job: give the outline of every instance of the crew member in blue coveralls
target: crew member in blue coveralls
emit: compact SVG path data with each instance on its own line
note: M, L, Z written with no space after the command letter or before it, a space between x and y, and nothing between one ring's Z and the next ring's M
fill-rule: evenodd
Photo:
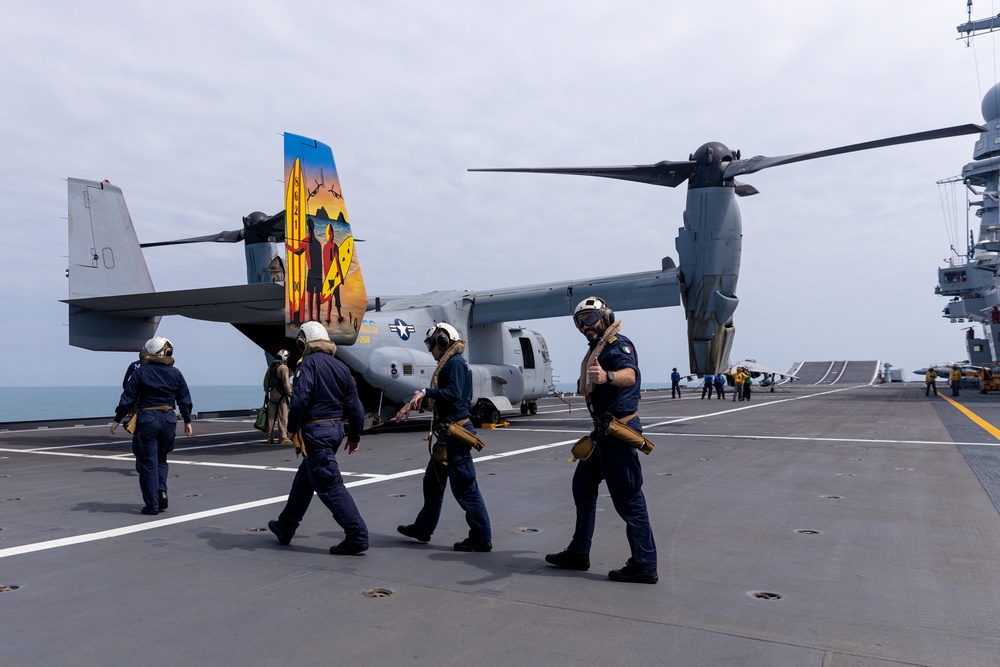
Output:
M725 398L724 390L726 383L726 379L725 375L721 371L714 376L714 384L717 396L720 400Z
M328 550L335 555L358 555L369 549L368 529L344 483L335 455L347 432L346 448L349 455L358 450L364 415L354 380L348 367L335 357L336 349L326 330L319 322L309 321L302 324L296 342L303 355L296 369L288 418L288 430L299 454L304 457L296 473L285 507L277 519L269 521L268 527L282 545L289 544L301 522L315 492L345 533L345 539Z
M703 377L704 381L701 398L704 399L706 398L706 392L709 399L711 399L714 387L714 375L710 374L705 374Z
M450 481L453 495L466 514L469 536L464 540L454 544L454 550L465 552L488 552L492 550L491 525L484 501L478 486L470 446L451 436L438 436L448 424L455 424L473 434L475 430L470 420L472 393L472 376L466 360L462 355L467 345L455 328L444 322L433 325L428 331L424 342L437 364L429 387L418 391L397 413L395 421L406 420L412 410L418 409L425 398L432 402L433 410L432 430L438 443L434 448L423 479L423 495L424 503L413 524L397 526L398 533L424 543L429 542L438 523L441 511L445 486Z
M674 367L671 374L671 384L672 398L677 398L681 396L680 388L680 384L681 376L678 371L677 367Z
M561 568L584 571L590 568L589 554L595 525L599 485L605 479L615 508L625 522L631 557L623 568L608 572L612 581L655 584L658 580L656 565L656 550L642 487L642 473L636 449L596 428L599 420L607 414L619 419L637 432L641 432L641 424L637 414L641 380L635 348L629 339L620 334L621 323L603 300L597 297L589 297L577 305L573 315L574 323L589 342L589 349L582 362L578 390L585 398L596 426L590 437L597 441L594 450L585 460L578 461L572 484L576 513L576 525L572 541L565 551L545 556L547 562Z
M168 475L167 454L173 449L176 432L177 416L175 412L175 402L183 418L185 436L194 434L191 422L192 402L189 390L182 374L174 365L172 344L165 337L155 337L148 340L140 354L141 365L133 369L126 382L110 430L113 435L122 421L133 412L137 410L136 425L132 438L132 446L144 505L140 512L147 515L156 515L168 507L167 481Z
M143 351L141 349L138 359L130 363L126 370L125 374L123 378L122 385L123 391L132 375L138 367L142 365L142 355Z

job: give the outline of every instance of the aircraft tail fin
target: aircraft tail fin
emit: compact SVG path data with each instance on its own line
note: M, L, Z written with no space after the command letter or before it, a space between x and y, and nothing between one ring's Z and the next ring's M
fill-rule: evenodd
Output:
M286 336L293 339L304 321L318 321L326 327L332 341L339 345L349 345L356 342L368 303L368 298L355 248L355 241L348 218L338 174L330 146L306 137L284 133L285 165L285 284L286 288L285 311Z
M93 350L114 351L138 351L146 340L153 336L160 317L135 318L97 310L87 306L87 298L153 292L154 288L121 189L109 183L68 178L69 300L69 341L71 345Z

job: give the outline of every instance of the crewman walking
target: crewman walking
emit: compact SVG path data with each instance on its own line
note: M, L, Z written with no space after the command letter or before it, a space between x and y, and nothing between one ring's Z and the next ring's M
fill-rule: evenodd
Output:
M368 529L350 493L345 486L335 455L346 433L347 439L346 449L349 455L357 452L364 420L364 413L353 378L348 367L335 357L336 347L321 323L309 320L301 326L296 342L304 354L297 367L289 410L288 427L297 450L304 458L297 471L285 507L277 519L269 522L268 527L282 545L290 543L315 493L345 533L344 540L330 548L330 553L336 555L358 555L369 548Z
M431 401L433 412L432 432L436 442L423 478L423 505L413 524L397 526L398 533L424 543L429 542L438 524L446 485L450 481L452 493L465 514L470 533L467 538L454 544L454 551L471 552L488 552L492 550L492 536L490 520L477 481L469 440L475 440L475 430L470 421L472 394L472 376L467 362L462 354L467 347L456 328L445 322L438 322L428 330L424 342L437 364L429 387L418 391L397 413L395 421L407 420L411 411L419 408L425 399ZM464 436L459 432L448 434L449 428L462 430L473 437Z
M173 450L176 431L177 416L175 412L175 402L183 418L185 436L192 436L192 400L184 377L174 364L172 343L164 337L155 337L148 340L140 353L141 364L133 370L125 384L110 430L113 435L122 421L134 412L136 421L132 439L132 446L144 505L140 512L147 515L156 515L168 507L167 482L169 471L166 455Z
M578 392L586 397L589 410L595 421L595 429L590 436L595 443L593 450L584 460L579 460L573 477L572 488L576 512L576 524L571 542L564 551L546 555L545 561L559 568L584 571L590 568L589 554L597 515L597 502L600 483L605 480L615 509L625 522L631 556L624 567L609 572L608 576L612 581L654 584L658 581L656 550L642 487L642 472L637 449L618 438L597 428L599 421L614 417L635 433L641 433L641 423L637 414L641 382L636 351L631 341L620 333L621 325L605 302L597 297L588 297L575 308L573 319L579 331L588 339L589 347L582 363Z
M280 444L293 444L288 437L287 423L288 417L288 405L292 392L289 370L287 364L290 355L287 350L281 349L277 354L265 373L263 381L263 386L267 396L267 419L266 423L267 443L274 444L274 427L277 423L280 437Z
M929 396L931 391L933 391L934 396L937 396L936 382L937 374L933 367L930 367L925 375L925 396Z

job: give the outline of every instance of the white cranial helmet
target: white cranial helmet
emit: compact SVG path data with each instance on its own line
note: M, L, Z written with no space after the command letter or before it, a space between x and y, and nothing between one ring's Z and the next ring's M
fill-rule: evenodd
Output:
M165 337L156 336L148 340L143 347L144 351L149 354L160 354L168 356L172 355L172 350L173 350L171 342Z
M585 299L578 304L574 310L573 315L574 322L578 328L582 328L583 326L596 324L597 321L603 320L605 326L609 326L614 320L614 314L603 299L594 295Z
M428 329L424 341L429 351L436 345L442 349L446 349L453 343L461 340L461 336L457 329L448 323L442 322L438 322Z
M297 345L300 349L304 349L307 343L317 340L321 340L330 341L329 334L323 325L316 321L309 321L302 324L296 340Z
M283 362L287 362L289 358L289 352L284 349L280 349L276 355L279 360Z

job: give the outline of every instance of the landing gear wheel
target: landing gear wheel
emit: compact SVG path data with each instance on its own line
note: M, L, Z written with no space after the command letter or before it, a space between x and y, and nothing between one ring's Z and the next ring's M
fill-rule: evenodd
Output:
M528 410L531 415L533 415L537 414L537 403L535 402L530 402L528 405Z
M522 402L520 406L520 411L521 415L527 415L529 411L529 408L527 403Z
M484 423L498 423L500 420L500 414L498 409L494 406L490 405L490 406L486 408L484 412L485 414Z

